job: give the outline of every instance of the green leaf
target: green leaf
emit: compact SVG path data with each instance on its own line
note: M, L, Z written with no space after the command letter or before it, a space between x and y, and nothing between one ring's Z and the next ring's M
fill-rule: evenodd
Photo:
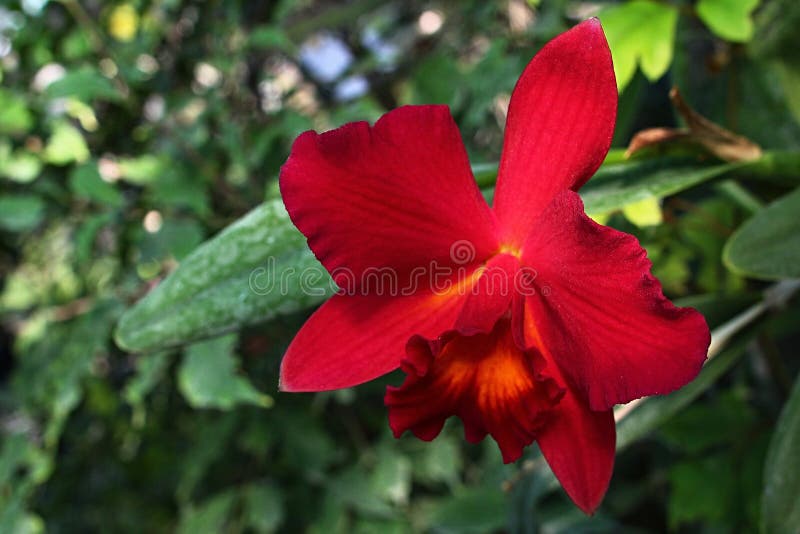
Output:
M63 77L47 86L45 93L49 98L74 97L87 103L96 99L101 100L116 101L123 100L122 96L110 80L91 68L83 68L68 73Z
M791 395L783 409L770 444L764 468L764 483L761 514L762 531L766 533L784 533L795 532L800 522L800 463L800 376L795 382Z
M378 449L377 464L371 478L374 489L374 493L383 499L391 503L403 505L408 504L411 491L411 460L390 447L386 446Z
M145 351L187 343L310 307L321 302L332 292L330 277L307 247L304 238L291 222L280 200L263 204L204 244L187 257L173 273L142 300L124 314L116 330L115 339L121 347L131 351Z
M141 261L145 262L152 261L160 261L167 258L173 257L179 261L189 255L203 240L204 234L202 226L195 219L168 219L163 221L162 226L156 232L152 233L142 230L142 238L140 244Z
M743 275L761 279L773 280L800 276L800 219L798 215L800 208L800 187L791 193L772 203L743 224L731 237L726 244L723 253L723 261L733 271Z
M721 523L730 513L730 508L736 494L737 484L735 464L729 453L719 453L710 457L676 464L670 470L671 493L668 510L670 528L676 531L683 523L701 521L712 524Z
M104 181L100 176L97 166L94 162L87 162L87 163L77 167L70 173L69 182L70 188L77 197L83 198L114 207L121 207L124 202L121 193L112 185Z
M768 152L759 160L735 163L705 163L692 158L667 156L648 159L622 159L611 153L606 161L580 191L587 212L593 218L604 220L604 216L635 203L658 200L734 171L747 171L748 175L770 176L796 172L798 161L795 152ZM472 170L478 184L489 201L493 193L489 188L496 181L497 165L492 163L480 163L472 166Z
M251 404L268 408L273 402L272 398L256 390L247 379L237 373L236 365L237 361L233 353L236 341L236 335L228 335L193 345L188 348L178 371L178 386L188 403L195 408L215 408L228 410L239 404Z
M44 216L45 206L44 202L38 196L26 194L18 195L4 195L0 196L0 228L11 231L17 232L31 229L35 227L40 223Z
M679 390L668 395L648 398L617 424L617 450L622 450L635 441L643 437L659 427L689 404L716 382L718 378L728 370L745 352L746 343L751 338L743 336L727 349L711 360L694 380Z
M580 191L587 214L603 214L620 209L627 205L649 199L659 199L676 193L717 177L746 164L740 163L712 164L703 164L690 159L683 159L667 157L648 160L633 160L621 163L603 165L594 176Z
M193 443L181 455L180 462L181 466L180 471L181 475L175 489L175 496L178 502L183 504L188 503L198 487L213 465L223 457L229 449L228 444L235 432L238 413L234 411L210 414L206 412L199 414L203 416L193 434Z
M729 390L721 393L708 402L696 403L679 413L667 424L663 428L661 432L670 444L676 449L681 449L693 454L699 453L721 444L734 442L749 431L749 427L757 417L743 394Z
M108 357L107 337L113 324L118 317L121 306L116 300L99 300L91 310L69 321L43 324L40 339L31 342L30 347L19 346L23 354L11 385L16 396L30 412L47 415L43 438L44 445L51 450L58 443L63 427L72 411L79 405L84 394L83 381L92 374L92 362L100 357Z
M678 12L676 8L667 4L658 3L648 0L635 0L630 2L603 10L599 15L612 53L614 68L618 87L621 91L629 84L635 73L637 64L641 66L642 71L650 81L655 81L666 73L672 61Z
M352 466L328 483L328 491L334 499L355 509L361 514L380 517L391 517L393 513L393 508L377 491L368 474L359 466Z
M4 176L15 182L22 183L29 183L36 179L41 171L42 167L42 163L39 157L29 152L18 150L11 154L0 154L0 175Z
M663 222L663 217L660 203L658 198L654 197L648 197L627 205L622 208L622 212L626 219L635 225L639 227L657 226Z
M227 490L209 498L198 505L191 505L182 510L180 523L177 529L178 534L206 534L229 531L224 528L230 516L233 512L238 496L236 490Z
M33 117L29 109L25 98L8 90L0 88L0 134L7 134L16 135L26 133L33 126Z
M65 165L74 162L83 162L89 158L89 150L85 140L79 130L67 122L62 121L55 124L52 134L45 148L44 155L46 161L55 165Z
M241 495L243 503L243 513L246 524L259 534L265 534L277 531L284 518L284 505L280 490L275 485L262 483L248 486L242 490Z
M436 439L420 448L418 455L413 457L412 465L414 481L430 485L435 485L443 482L454 488L457 484L462 463L462 458L459 443L449 434L442 433Z
M729 41L738 42L747 42L752 38L754 30L753 22L751 17L752 13L759 4L759 0L700 0L696 6L696 11L701 20L717 35Z
M143 404L146 397L162 378L166 371L171 359L169 353L162 352L140 357L136 362L136 373L126 384L122 394L123 397L127 403L133 406L139 406Z
M774 68L778 75L786 100L787 105L796 123L800 123L800 92L795 89L800 86L800 66L786 63L776 63Z
M145 155L135 158L126 158L120 159L118 163L122 179L137 185L145 185L153 183L162 175L168 171L170 167L168 159L158 157L153 155Z
M440 505L433 509L428 521L435 531L439 532L480 533L491 532L502 529L506 526L507 519L506 514L508 503L505 494L493 486L466 489L455 493L451 498L442 501Z
M248 48L257 49L274 49L293 53L296 47L292 41L280 27L270 26L260 26L255 28L248 36L247 43Z

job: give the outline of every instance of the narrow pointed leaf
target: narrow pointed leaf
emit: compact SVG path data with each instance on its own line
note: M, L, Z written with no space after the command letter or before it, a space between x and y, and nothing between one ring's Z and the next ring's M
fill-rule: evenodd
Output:
M608 164L601 167L595 175L580 191L587 213L600 214L616 210L629 204L651 198L663 198L720 176L744 165L743 163L705 164L689 159L667 158L637 160L620 163Z

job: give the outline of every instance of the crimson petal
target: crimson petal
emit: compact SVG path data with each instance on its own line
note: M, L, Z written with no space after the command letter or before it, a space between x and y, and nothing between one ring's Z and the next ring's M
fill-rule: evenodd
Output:
M567 494L579 508L588 514L592 514L604 497L611 479L615 457L616 436L615 423L612 410L592 412L579 393L564 380L563 372L555 363L546 346L542 346L534 317L526 305L526 310L518 323L525 346L539 347L539 352L546 363L548 372L558 383L566 385L564 397L553 409L550 420L537 436L537 441L545 459Z
M280 390L297 392L330 390L354 386L373 379L398 368L405 355L406 342L414 335L434 336L453 327L463 305L463 298L456 294L438 295L427 292L406 296L335 295L320 307L303 326L290 345L281 363Z
M443 265L463 265L471 261L484 259L497 248L494 216L477 188L459 132L446 106L405 106L387 113L372 128L365 122L351 123L322 134L309 131L299 136L292 147L291 155L281 170L280 185L284 202L293 222L308 239L309 246L341 287L359 289L367 269L391 268L402 281L412 271L433 261Z
M576 505L587 514L592 514L602 500L607 490L613 470L616 439L615 424L612 410L596 412L589 409L574 392L568 390L564 397L554 409L550 420L537 437L539 447L552 470L566 492Z
M473 276L477 276L477 280L470 284L466 284L464 288L468 293L462 310L455 327L461 334L468 335L491 332L500 318L511 311L512 300L518 299L517 295L518 275L520 266L517 258L509 254L498 254L490 259L484 266L476 270Z
M509 107L504 144L494 202L494 207L507 244L519 248L527 236L530 225L558 191L569 188L576 190L588 180L601 164L610 146L616 117L617 91L610 51L598 19L590 19L553 39L537 53L526 68L513 91Z
M523 264L536 268L539 276L535 280L539 295L527 297L528 312L532 315L538 344L547 348L562 371L585 396L593 410L604 410L642 396L668 393L686 384L698 374L705 360L710 338L708 327L702 315L692 308L677 308L664 296L659 282L650 273L651 264L635 237L597 224L585 215L582 202L576 192L564 191L555 197L533 226L522 252Z

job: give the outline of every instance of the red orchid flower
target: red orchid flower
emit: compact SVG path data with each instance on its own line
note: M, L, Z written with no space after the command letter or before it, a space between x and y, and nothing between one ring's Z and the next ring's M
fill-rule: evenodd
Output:
M287 350L281 366L281 388L285 391L319 391L355 386L401 367L407 376L401 387L389 387L385 397L391 427L396 437L408 430L423 440L435 439L449 415L462 419L467 441L478 442L488 434L497 441L505 463L516 460L534 440L569 496L585 513L592 513L606 492L612 472L616 440L612 407L639 397L673 391L695 378L705 359L710 337L704 318L692 308L677 308L665 298L644 251L633 236L597 224L585 215L577 190L593 175L609 150L616 116L617 92L610 52L598 19L591 19L552 40L534 57L521 76L511 98L493 207L489 208L476 185L459 132L446 106L406 106L385 114L373 127L359 121L319 135L311 130L299 136L280 175L281 194L293 222L307 238L309 246L342 290L314 312ZM396 278L391 290L377 280L389 272Z

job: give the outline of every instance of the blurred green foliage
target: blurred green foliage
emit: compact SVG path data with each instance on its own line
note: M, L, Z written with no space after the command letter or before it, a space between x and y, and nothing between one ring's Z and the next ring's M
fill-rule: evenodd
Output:
M0 532L587 532L708 532L796 532L800 498L798 371L800 308L786 284L761 303L768 281L800 278L797 187L800 181L800 61L795 44L800 7L796 0L637 0L595 3L552 0L339 1L5 0L0 12ZM599 15L610 41L621 92L615 147L621 148L642 128L677 124L666 94L673 83L702 114L762 145L766 156L752 163L725 163L695 151L625 157L617 149L582 193L592 216L640 237L669 296L700 309L727 344L692 385L676 394L643 402L620 423L617 467L607 499L595 517L586 519L557 488L534 447L519 465L504 466L494 444L466 445L454 420L433 443L391 438L382 402L384 385L400 380L397 374L351 390L298 396L276 392L280 355L313 307L325 297L326 280L305 281L323 292L278 298L257 292L268 256L298 269L316 262L282 211L275 179L293 138L305 129L327 129L351 120L374 120L388 109L407 103L449 103L476 168L476 178L490 196L510 91L525 64L543 43L588 15ZM739 324L733 317L754 304L763 314Z

